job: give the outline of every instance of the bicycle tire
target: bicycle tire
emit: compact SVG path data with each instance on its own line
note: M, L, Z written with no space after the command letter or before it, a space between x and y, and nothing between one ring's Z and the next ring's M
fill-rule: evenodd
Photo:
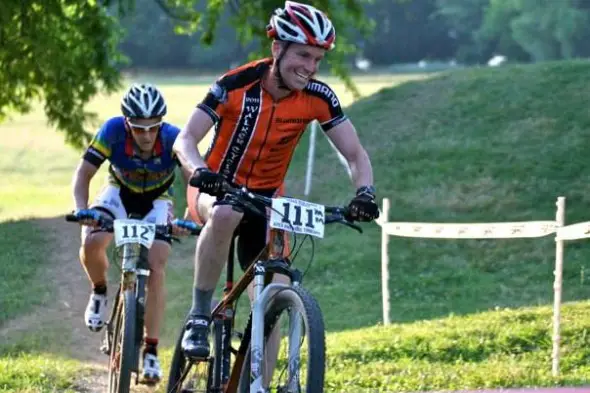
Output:
M131 288L123 292L122 296L119 296L118 301L122 303L118 307L118 312L115 321L115 327L113 337L113 345L109 360L109 393L130 393L132 365L132 356L135 349L135 336L136 302L135 293ZM118 367L118 374L113 370L116 363ZM117 351L119 340L121 350Z
M288 308L292 307L300 313L303 319L307 341L307 372L306 389L300 393L323 393L324 389L325 367L325 332L323 318L320 307L315 299L308 291L301 287L290 287L281 290L275 294L267 307L264 320L264 340L265 344L281 313ZM248 348L240 376L238 393L249 393L250 379L250 348Z

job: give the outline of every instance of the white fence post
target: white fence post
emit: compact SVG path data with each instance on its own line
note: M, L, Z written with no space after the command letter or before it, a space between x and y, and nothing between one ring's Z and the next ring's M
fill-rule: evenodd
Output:
M389 284L389 271L388 267L389 263L388 252L388 244L389 236L385 229L382 226L382 246L381 259L382 293L383 321L384 325L390 325L390 300L388 284ZM383 198L382 217L383 222L387 222L389 217L389 212L390 202L388 198Z
M556 251L554 277L554 299L553 322L553 339L552 362L552 375L555 377L559 375L560 345L561 341L560 332L560 310L562 295L563 260L564 248L564 242L565 241L556 236ZM558 228L565 226L565 197L558 197L557 202L556 223Z
M306 197L309 196L311 188L311 184L313 169L314 158L315 150L316 132L317 126L315 121L310 124L311 129L309 143L307 164L305 182L304 194Z
M590 238L590 221L565 226L565 197L558 197L555 219L550 221L491 222L485 223L443 223L413 222L388 222L389 199L383 198L383 215L376 221L382 230L382 272L383 322L387 326L390 322L390 313L388 257L388 244L389 236L397 236L415 238L460 239L500 239L533 238L543 237L555 233L556 248L554 278L553 340L552 361L552 376L558 376L559 372L560 348L561 339L560 334L560 326L564 249L564 241Z

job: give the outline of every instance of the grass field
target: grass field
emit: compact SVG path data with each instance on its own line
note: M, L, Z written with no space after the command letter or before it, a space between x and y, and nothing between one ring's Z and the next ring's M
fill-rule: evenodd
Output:
M587 329L590 325L587 278L589 247L582 241L567 246L564 276L564 317L562 377L554 379L550 376L552 278L554 243L551 238L496 241L390 240L391 265L392 327L381 327L380 256L380 234L378 226L367 223L363 236L342 227L328 227L326 239L315 244L315 259L303 282L320 301L328 330L328 387L331 392L380 392L470 388L495 386L582 385L589 378ZM358 80L365 97L346 109L372 158L379 197L390 197L392 204L391 218L400 221L437 221L448 222L546 220L554 218L556 196L567 196L567 222L588 220L586 157L590 119L587 109L590 65L580 62L459 71L383 89L403 81L402 77ZM13 279L2 287L0 323L29 311L49 297L51 286L36 275L47 263L39 255L47 238L36 229L34 218L57 217L71 208L69 181L79 155L63 145L61 136L44 126L42 114L36 112L0 125L0 132L11 137L1 140L0 172L7 180L0 190L0 223L1 260ZM47 391L72 382L71 368L55 368L55 354L43 354L41 344L28 342L19 346L42 358L18 357L19 350L0 348L0 389L23 391L26 381L41 381L40 372L56 383L36 382L32 391ZM311 200L328 204L347 203L353 188L327 142L320 136ZM168 277L169 300L164 338L165 346L170 346L190 299L191 263L173 268ZM193 84L160 78L171 109L168 120L181 125L211 82ZM307 144L305 137L291 165L287 190L296 196L302 196ZM90 106L104 118L117 111L119 96L97 98ZM297 266L305 268L311 247L303 248ZM335 86L344 105L352 105L352 98ZM192 246L187 242L177 251L191 256ZM29 366L47 357L45 368ZM162 350L165 367L171 351Z

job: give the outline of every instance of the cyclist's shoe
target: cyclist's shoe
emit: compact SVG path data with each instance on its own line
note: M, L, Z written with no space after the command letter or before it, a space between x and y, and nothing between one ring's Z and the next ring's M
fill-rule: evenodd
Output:
M100 331L106 322L108 310L107 309L107 296L103 294L98 294L92 293L90 296L89 301L86 308L84 318L86 326L92 331L96 332Z
M209 323L208 319L201 317L196 317L189 320L186 325L181 344L182 349L185 355L190 358L208 358L210 350L208 338L209 334Z
M143 383L150 385L157 384L162 378L162 372L159 361L156 355L146 352L143 359Z

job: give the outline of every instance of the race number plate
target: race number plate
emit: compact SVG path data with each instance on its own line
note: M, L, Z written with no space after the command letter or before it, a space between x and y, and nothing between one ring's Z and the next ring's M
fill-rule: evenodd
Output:
M292 198L273 198L272 203L272 208L270 220L270 227L280 229L290 232L312 235L316 237L323 238L324 234L325 220L325 206Z
M116 246L120 246L124 244L133 243L139 243L148 248L150 248L154 240L155 236L156 228L155 224L149 223L143 221L131 219L114 220L114 233Z

